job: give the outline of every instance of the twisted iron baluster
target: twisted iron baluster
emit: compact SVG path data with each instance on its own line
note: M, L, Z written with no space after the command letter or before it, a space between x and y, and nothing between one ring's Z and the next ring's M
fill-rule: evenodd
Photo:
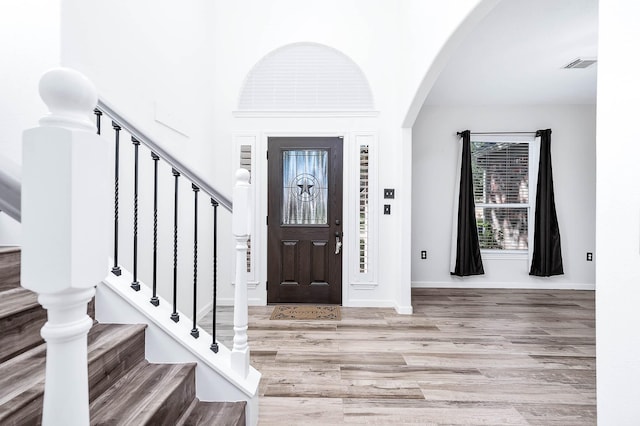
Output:
M119 231L118 227L119 213L119 143L121 127L114 121L112 121L112 126L115 132L115 161L114 184L114 264L111 271L114 275L119 276L121 275L121 270L118 264L118 245Z
M197 250L198 248L197 244L198 212L198 196L199 188L194 184L192 184L192 188L194 192L194 260L193 283L193 327L190 334L195 338L199 338L199 331L197 327L196 320L197 310Z
M172 168L172 173L175 179L174 200L174 251L173 280L173 312L170 318L175 322L179 322L179 315L177 311L177 259L178 237L178 180L180 173L176 170Z
M133 280L131 284L131 288L136 291L140 291L140 285L137 279L137 272L138 266L137 262L138 230L138 186L139 156L139 147L140 143L136 138L132 136L131 139L134 146L134 216L133 220L134 224L133 235Z
M159 156L152 152L151 157L154 162L154 199L153 222L153 262L152 283L153 291L150 303L155 306L159 306L159 299L157 296L157 221L158 199L158 164Z

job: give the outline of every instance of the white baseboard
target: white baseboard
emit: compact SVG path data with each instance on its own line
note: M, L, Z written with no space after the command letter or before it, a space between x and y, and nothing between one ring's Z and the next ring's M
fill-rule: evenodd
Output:
M413 313L413 308L411 305L405 306L401 306L396 304L394 307L397 313L401 315L412 315Z
M197 321L201 321L207 314L207 313L211 311L213 306L213 302L210 302L198 311L196 317Z
M528 290L533 289L556 290L595 290L595 284L591 283L570 283L548 282L542 280L534 283L491 282L470 282L466 281L446 282L416 281L412 281L412 288L459 288L482 289L521 289Z
M395 308L395 304L393 300L377 299L351 299L347 301L343 301L343 306L348 307L370 307Z
M265 306L266 304L263 299L249 297L248 300L248 305L251 306ZM232 298L218 298L217 300L218 306L233 306L234 304L234 299Z

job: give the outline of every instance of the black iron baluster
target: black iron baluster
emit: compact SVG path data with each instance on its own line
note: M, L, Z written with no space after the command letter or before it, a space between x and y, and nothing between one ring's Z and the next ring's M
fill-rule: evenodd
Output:
M153 262L152 283L153 291L150 303L155 306L159 306L159 299L157 296L157 220L158 198L158 164L159 156L152 152L151 156L154 162L154 198L153 221Z
M176 170L172 168L172 173L175 179L174 200L174 253L173 280L173 312L171 315L171 319L175 322L179 322L179 315L177 311L177 256L178 222L178 180L180 173Z
M138 182L139 160L139 147L140 143L136 138L132 136L131 139L134 146L134 213L133 222L134 226L133 231L133 280L130 287L136 291L140 291L140 285L137 279L137 246L138 240L137 236L138 232Z
M94 109L94 113L96 116L96 120L97 134L100 135L101 133L101 117L103 113L98 109L96 109L98 108Z
M219 349L218 344L216 340L216 321L217 299L217 211L219 203L212 198L211 203L214 208L213 240L213 312L212 335L212 343L210 349L215 353L217 353Z
M194 184L192 184L192 188L194 192L194 260L193 283L193 327L190 334L195 338L199 338L199 331L197 327L196 320L197 310L197 252L198 248L197 246L198 236L197 232L198 224L198 196L199 188Z
M119 276L121 275L121 270L118 264L118 238L119 232L118 228L119 210L119 138L121 127L114 121L112 121L112 126L115 132L115 163L114 186L115 191L114 202L114 264L111 271L114 275Z

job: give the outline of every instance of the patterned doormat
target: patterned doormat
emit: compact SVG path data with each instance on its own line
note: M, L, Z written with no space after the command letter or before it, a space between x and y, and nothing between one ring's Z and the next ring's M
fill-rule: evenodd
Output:
M272 320L341 320L341 315L340 306L304 305L276 305L270 318Z

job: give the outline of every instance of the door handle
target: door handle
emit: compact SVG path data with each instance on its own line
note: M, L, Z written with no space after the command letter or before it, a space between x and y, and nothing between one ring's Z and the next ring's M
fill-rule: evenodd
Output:
M338 232L336 232L335 239L336 237L335 253L336 255L340 254L342 243L340 239L340 236Z

